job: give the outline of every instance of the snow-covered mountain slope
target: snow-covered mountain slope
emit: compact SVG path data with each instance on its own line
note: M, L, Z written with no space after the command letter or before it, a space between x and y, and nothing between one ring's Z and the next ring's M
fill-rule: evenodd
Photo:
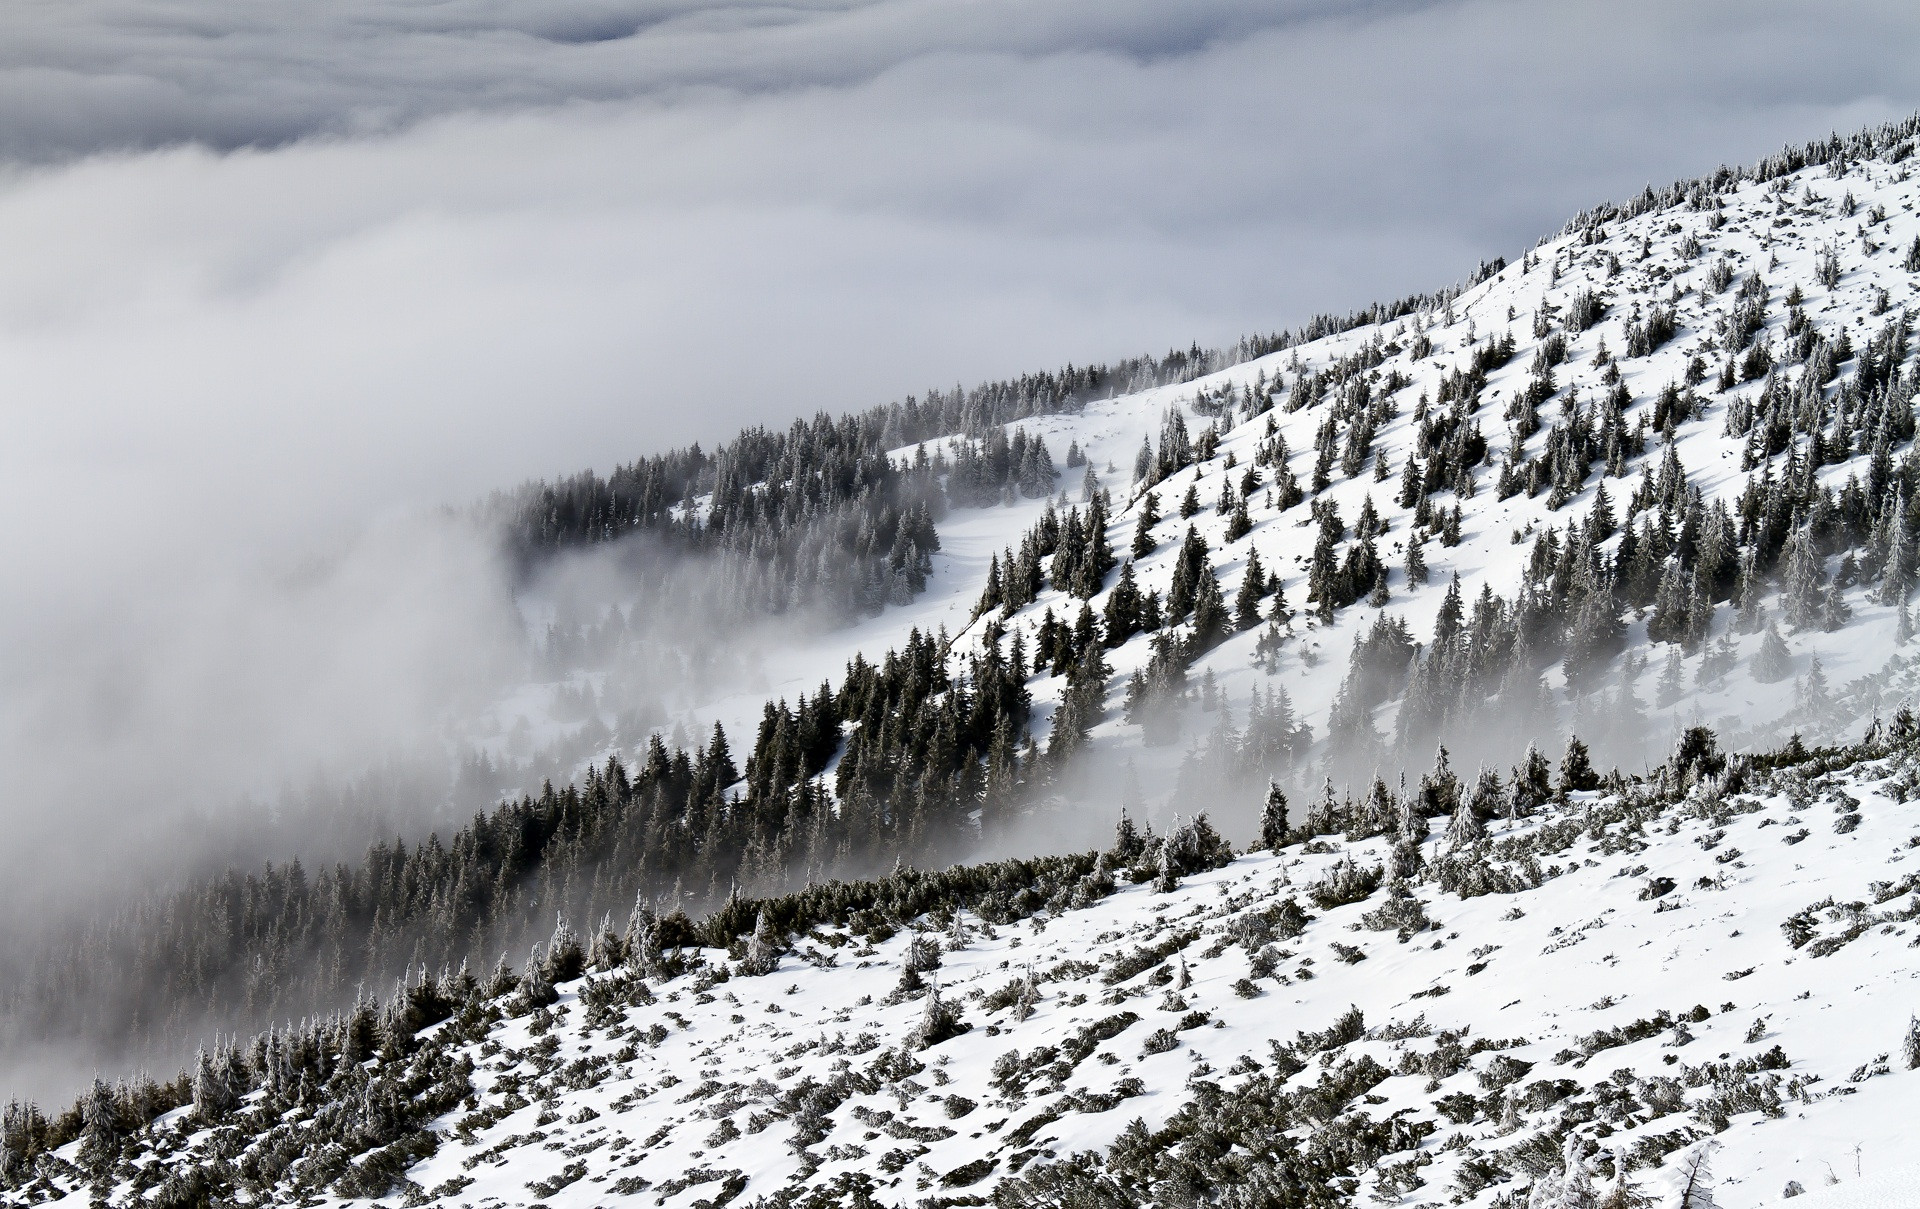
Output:
M885 888L829 888L811 900L735 905L762 926L727 950L659 951L663 925L639 923L630 944L595 942L601 968L547 990L532 967L517 991L420 981L381 1015L299 1028L202 1067L187 1107L130 1136L84 1104L68 1141L6 1203L318 1203L387 1193L410 1205L795 1204L1596 1205L1614 1187L1665 1197L1698 1165L1724 1209L1774 1204L1793 1183L1838 1205L1906 1203L1880 1179L1910 1160L1909 1122L1920 1097L1920 1033L1911 1023L1920 901L1919 747L1904 717L1891 742L1760 771L1737 760L1720 776L1670 772L1483 820L1469 802L1435 829L1405 808L1384 837L1325 836L1227 860L1190 830L1101 861L976 876L899 874ZM379 1051L359 1066L333 1056L359 1045ZM416 1020L454 1016L408 1037Z
M1737 307L1733 289L1714 290L1715 274L1763 278L1774 302L1754 341L1771 349L1783 385L1810 371L1783 363L1790 289L1805 294L1799 308L1828 340L1845 336L1857 354L1912 305L1919 276L1906 255L1920 228L1913 211L1920 187L1902 165L1864 162L1836 176L1822 167L1722 194L1716 208L1659 210L1571 231L1462 294L1444 315L1419 315L1313 342L1181 387L1096 406L1060 426L1054 440L1076 439L1095 456L1127 467L1146 429L1182 405L1197 429L1192 402L1286 384L1363 355L1376 395L1393 382L1393 417L1377 427L1362 474L1333 480L1323 493L1350 524L1368 499L1387 526L1380 543L1392 612L1425 641L1451 576L1458 574L1469 606L1484 585L1512 601L1539 532L1587 520L1602 485L1630 528L1629 500L1644 475L1657 475L1666 451L1655 418L1669 384L1689 393L1695 414L1674 427L1672 449L1704 503L1734 505L1751 479L1787 474L1791 450L1759 463L1746 456L1751 438L1730 431L1729 414L1767 389L1767 376L1717 391L1711 377L1732 360L1722 323ZM1610 714L1640 713L1657 749L1669 742L1676 722L1701 721L1758 741L1794 726L1829 733L1896 700L1912 681L1896 639L1899 612L1870 584L1844 592L1853 618L1831 632L1813 625L1793 635L1791 666L1771 684L1759 682L1749 668L1765 632L1741 633L1724 604L1710 632L1731 640L1730 668L1701 678L1708 643L1686 653L1677 695L1660 692L1666 647L1649 644L1644 622L1631 626L1625 659L1587 691L1611 696L1588 727L1605 743ZM1321 734L1355 638L1374 624L1376 609L1350 605L1324 624L1307 615L1305 576L1317 534L1304 506L1276 514L1260 490L1247 504L1253 530L1236 540L1215 504L1230 465L1252 464L1272 425L1291 451L1294 475L1308 483L1325 405L1289 412L1284 397L1276 409L1226 428L1215 453L1155 485L1163 513L1195 486L1203 509L1189 521L1213 550L1230 601L1249 552L1257 550L1300 614L1278 662L1263 672L1255 653L1263 631L1243 633L1208 654L1192 675L1211 669L1230 698L1243 703L1275 673ZM1428 506L1461 508L1459 544L1447 546L1397 498L1402 468L1435 452L1421 447L1418 398L1439 399L1444 379L1492 341L1509 335L1515 351L1486 377L1483 400L1472 417L1491 449L1470 498L1442 489ZM1554 413L1572 404L1594 407L1616 387L1630 399L1620 416L1629 431L1646 426L1644 453L1625 452L1611 481L1600 467L1576 490L1497 498L1494 481L1506 450L1537 459L1551 439ZM1562 343L1567 359L1554 369L1559 392L1541 406L1543 429L1516 447L1506 409L1533 378L1543 346ZM1137 564L1141 588L1169 591L1183 523L1171 517L1156 528L1160 547ZM1871 439L1858 434L1845 454L1816 469L1813 480L1837 491L1870 475ZM1645 356L1627 356L1632 334L1656 308L1670 308L1675 335ZM1403 550L1410 539L1423 539L1430 586L1408 584ZM1050 590L1018 614L1029 627L1047 607L1067 616L1078 602ZM1791 693L1817 658L1836 702ZM1606 309L1597 323L1569 333L1564 318L1588 295ZM1121 677L1145 664L1149 644L1138 639L1111 659ZM1115 545L1125 545L1141 505L1139 494L1114 521ZM1609 748L1623 758L1636 754L1640 736L1625 726ZM1138 734L1113 717L1096 736L1131 744ZM1709 381L1687 387L1695 357L1707 366ZM1825 285L1819 265L1836 255L1839 277ZM1390 468L1383 482L1371 470L1381 455ZM1557 667L1547 677L1558 688L1566 679Z
M1117 707L1128 678L1151 661L1149 633L1111 650L1105 711L1090 740L1106 766L1132 760L1150 798L1164 810L1185 756L1244 725L1251 698L1279 688L1322 740L1355 643L1385 612L1425 645L1454 575L1470 610L1485 587L1513 611L1532 588L1547 609L1568 608L1565 578L1541 570L1543 534L1564 550L1606 490L1611 532L1591 535L1604 576L1626 576L1628 533L1654 518L1663 532L1653 574L1673 563L1683 606L1693 568L1688 498L1709 521L1722 504L1733 527L1731 560L1682 641L1663 624L1652 581L1628 593L1619 645L1580 678L1549 648L1522 698L1439 736L1473 759L1512 761L1531 739L1578 729L1610 763L1657 759L1684 724L1708 723L1737 745L1777 742L1790 731L1835 738L1901 701L1914 685L1896 596L1884 588L1884 532L1863 536L1810 500L1823 488L1845 509L1850 481L1876 518L1881 498L1915 475L1907 318L1920 278L1920 189L1905 144L1886 139L1876 156L1721 177L1583 217L1521 259L1427 305L1312 339L1199 379L1020 422L1062 461L1076 444L1113 502L1106 538L1123 562L1149 493L1136 472L1145 442L1160 520L1135 568L1139 588L1167 597L1187 526L1205 541L1229 603L1254 552L1287 598L1287 621L1235 633L1192 665L1190 683L1213 676L1229 714L1190 716L1180 741L1152 749ZM956 511L945 522L928 592L863 624L767 650L747 685L684 703L674 722L696 742L717 719L735 736L751 733L767 700L809 693L858 652L875 659L915 628L952 634L955 662L990 636L1033 644L1047 610L1069 624L1083 601L1049 583L1017 609L976 609L993 555L1018 550L1044 503L1024 498L1004 508ZM1344 558L1368 502L1376 516L1383 591L1323 613L1309 597L1320 508L1338 512ZM1799 617L1779 593L1787 574L1778 531L1808 527L1839 607L1820 617ZM1036 737L1044 742L1067 679L1044 675L1033 683ZM1783 624L1786 658L1754 672L1769 621ZM1791 498L1785 518L1754 517L1755 501L1777 488ZM1282 460L1308 498L1289 507L1273 491ZM1398 702L1375 703L1373 723L1392 741ZM1083 499L1077 468L1064 475L1057 510ZM1113 571L1086 602L1101 615L1119 578ZM1410 581L1408 545L1419 544L1428 583ZM1314 491L1317 446L1330 446L1325 487ZM1234 517L1249 466L1258 478L1244 498L1247 532ZM1190 519L1175 514L1190 487L1201 505ZM1358 775L1395 753L1390 746L1349 769ZM1758 552L1751 583L1741 559Z
M1686 726L1713 725L1726 748L1857 737L1914 688L1907 596L1920 580L1920 489L1909 324L1920 261L1912 124L1587 214L1514 264L1489 266L1465 289L1311 329L1269 354L1175 386L1072 404L1019 422L1063 463L1077 446L1092 482L944 516L927 591L855 626L764 645L747 674L682 696L666 725L697 743L717 720L743 751L765 711L920 633L945 633L949 692L987 665L1030 671L985 741L941 745L939 691L892 716L833 713L833 756L770 788L715 783L653 823L711 839L744 816L761 828L729 852L697 851L715 904L748 851L747 890L802 884L851 849L824 821L895 825L914 810L948 842L1019 854L1104 843L1122 809L1163 829L1203 808L1236 841L1247 836L1270 777L1296 797L1291 846L1215 868L1191 826L1165 857L1189 875L1174 893L1150 888L1157 848L892 879L778 900L758 941L739 901L697 924L678 917L594 942L603 970L581 981L563 943L514 981L411 977L393 1008L221 1045L185 1084L101 1086L62 1119L11 1108L0 1122L0 1187L16 1200L102 1195L119 1204L403 1195L458 1204L779 1198L785 1202L1195 1203L1229 1187L1249 1203L1467 1203L1588 1203L1586 1167L1627 1167L1642 1190L1705 1162L1726 1205L1890 1169L1907 1100L1909 994L1911 736L1833 771L1697 789L1682 802L1644 783L1539 809L1541 795L1422 769L1445 744L1456 767L1517 765L1577 730L1603 766L1652 767ZM526 729L579 764L636 755L648 732L589 712L613 667L524 691L475 742ZM426 921L470 944L459 896L508 877L476 856L469 881L415 893L333 948L394 949ZM634 892L616 857L558 844L538 872L540 891L587 920ZM900 973L918 930L930 930L913 962L971 1028L921 1047L954 1023ZM781 812L803 797L823 843L803 870ZM1071 534L1098 498L1115 566L1084 575L1096 540ZM1468 802L1453 837L1425 836L1454 795ZM1173 598L1217 576L1218 598L1181 615ZM1243 593L1256 554L1273 582ZM614 969L631 940L644 978ZM248 954L261 987L285 972ZM686 969L646 947L684 945Z

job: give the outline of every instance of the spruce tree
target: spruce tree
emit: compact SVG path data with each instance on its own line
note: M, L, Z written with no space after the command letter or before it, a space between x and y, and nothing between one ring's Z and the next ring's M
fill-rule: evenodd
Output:
M121 1133L113 1089L96 1074L89 1089L83 1096L80 1103L83 1135L83 1153L97 1165L104 1166L117 1151Z
M1593 790L1599 787L1601 780L1592 765L1587 745L1576 736L1570 736L1559 770L1559 790L1563 793Z
M1201 574L1208 570L1208 545L1190 524L1177 557L1167 602L1167 612L1170 620L1176 622L1184 621L1192 608Z
M1790 653L1776 625L1770 623L1752 662L1752 671L1755 679L1761 683L1774 683L1784 679L1791 674L1791 660Z
M1552 768L1548 760L1532 743L1528 749L1509 786L1508 807L1509 819L1529 815L1552 797Z
M1260 835L1260 847L1277 854L1287 841L1289 827L1287 798L1278 783L1270 780L1262 811Z
M931 987L926 996L921 1020L909 1038L911 1049L924 1049L934 1046L968 1031L969 1027L962 1019L959 1011L941 999L938 986Z
M1157 493L1149 492L1143 499L1131 546L1132 555L1137 559L1144 557L1156 547L1151 531L1159 519Z
M1235 598L1235 625L1237 629L1245 630L1253 628L1260 623L1260 602L1267 593L1266 577L1260 562L1257 549L1250 549L1249 555L1242 581Z
M1403 466L1399 491L1396 499L1401 508L1414 508L1424 495L1424 474L1417 458L1409 456Z
M1369 605L1375 608L1382 608L1389 602L1389 595L1386 570L1384 566L1377 566L1375 572L1371 589L1368 598Z
M1709 1158L1718 1143L1710 1138L1694 1145L1674 1162L1677 1185L1671 1209L1719 1209L1719 1204L1713 1195L1712 1176Z
M1271 624L1278 626L1290 624L1293 614L1287 603L1280 577L1276 574L1269 578L1269 582L1272 598L1268 614Z
M1156 463L1150 437L1143 436L1142 445L1136 455L1133 471L1134 482L1151 483Z
M1598 485L1588 520L1588 530L1591 540L1597 543L1611 537L1617 529L1617 522L1608 491L1604 482Z
M1103 619L1106 645L1111 649L1120 647L1142 628L1142 597L1138 587L1132 559L1123 565L1118 581L1109 593L1103 612Z
M1677 645L1670 645L1656 691L1656 704L1662 708L1672 705L1684 695L1685 681L1680 649Z
M197 1050L191 1081L192 1106L197 1119L208 1124L213 1124L238 1103L238 1097L228 1083L223 1070L215 1063L214 1057L204 1048Z
M1826 580L1823 557L1816 550L1808 525L1794 531L1788 540L1785 552L1781 604L1787 623L1796 630L1823 627Z
M1188 649L1195 656L1219 644L1232 630L1232 619L1228 611L1216 576L1210 566L1204 566L1198 577L1192 612L1192 631L1188 641Z
M1682 583L1679 561L1675 559L1668 562L1661 575L1653 606L1647 622L1647 637L1650 642L1665 643L1679 642L1688 631L1688 599Z
M1811 660L1807 675L1798 685L1797 695L1801 708L1811 721L1818 722L1824 719L1832 703L1830 687L1820 660L1816 657Z
M1276 468L1273 490L1269 493L1275 510L1283 512L1297 505L1304 499L1305 495L1292 471L1283 463Z
M1251 532L1253 526L1244 502L1242 500L1236 507L1230 518L1225 539L1230 542L1237 541Z
M1485 829L1475 808L1481 795L1461 795L1451 817L1447 833L1449 845L1454 850L1470 847L1485 837Z
M1426 585L1429 580L1429 569L1423 553L1423 544L1416 536L1408 537L1404 571L1409 588Z
M757 917L754 930L748 941L746 957L740 964L741 973L750 976L762 976L776 972L780 959L777 940L770 917L763 907Z
M1882 604L1892 605L1902 603L1910 596L1915 579L1915 548L1908 522L1905 494L1903 487L1897 490L1888 512L1885 542L1882 558L1883 571L1880 598Z

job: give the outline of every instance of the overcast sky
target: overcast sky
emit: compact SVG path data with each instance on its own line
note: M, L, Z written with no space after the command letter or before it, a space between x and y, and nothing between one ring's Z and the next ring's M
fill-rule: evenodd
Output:
M19 0L0 7L0 760L14 779L0 814L68 792L78 778L123 788L169 751L182 782L213 782L201 743L311 755L342 711L360 735L430 708L455 642L500 620L470 603L483 559L463 548L417 558L403 540L353 536L369 519L732 432L741 424L863 407L936 385L1232 338L1458 280L1482 257L1515 256L1586 205L1920 109L1920 5L1883 3L1475 0L1400 4L1127 0L872 0L866 3L519 0Z

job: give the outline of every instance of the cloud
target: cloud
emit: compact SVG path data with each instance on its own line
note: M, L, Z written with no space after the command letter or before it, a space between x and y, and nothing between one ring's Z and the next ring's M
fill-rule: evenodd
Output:
M628 100L718 88L746 94L851 85L873 79L902 61L931 54L980 53L1041 56L1084 49L1150 59L1193 52L1255 31L1322 19L1346 7L1322 0L1262 6L1204 0L1177 11L1137 2L1036 7L1004 0L884 0L867 3L693 3L688 0L584 0L541 4L474 0L428 5L371 0L288 10L217 2L155 5L85 0L73 6L21 6L0 14L0 98L10 103L0 150L35 159L192 140L217 148L275 144L316 133L361 134L459 110L503 111L580 100Z
M459 671L449 653L501 626L498 574L479 551L417 517L528 477L599 467L750 424L865 406L931 385L1232 337L1458 279L1479 258L1519 251L1592 202L1920 107L1919 12L1894 3L1830 9L1637 3L1592 8L1493 1L1399 5L879 0L866 4L492 3L247 6L224 0L159 5L79 1L0 11L0 247L0 516L0 643L14 667L0 687L0 760L14 779L0 821L40 818L64 793L110 816L124 769L154 826L309 759L350 761L414 732ZM334 560L317 582L287 579L315 551Z

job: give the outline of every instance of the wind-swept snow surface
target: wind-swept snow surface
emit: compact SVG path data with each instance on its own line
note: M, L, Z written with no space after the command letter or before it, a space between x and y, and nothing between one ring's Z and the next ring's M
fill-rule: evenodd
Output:
M1575 791L1487 818L1467 804L1430 821L1409 803L1372 839L1328 834L1228 860L1187 831L1123 841L1097 862L1025 870L1040 891L903 872L888 885L824 890L807 919L796 900L737 905L734 950L659 947L673 925L641 918L628 936L591 939L588 972L550 988L541 973L581 963L580 943L562 935L513 990L418 979L385 1011L263 1038L247 1053L213 1055L193 1082L197 1101L135 1136L94 1128L46 1158L16 1203L200 1189L249 1199L404 1193L404 1203L598 1205L627 1199L691 1206L772 1198L778 1203L1035 1203L1097 1185L1127 1203L1187 1204L1293 1181L1298 1204L1523 1204L1528 1187L1661 1192L1694 1168L1725 1209L1774 1204L1791 1181L1815 1191L1837 1177L1833 1206L1900 1204L1900 1184L1868 1183L1905 1162L1920 1080L1913 1028L1920 751L1904 718L1895 744L1759 770L1740 760L1709 776L1715 757L1607 791ZM920 896L924 913L874 908ZM411 1036L412 1020L454 1015Z

